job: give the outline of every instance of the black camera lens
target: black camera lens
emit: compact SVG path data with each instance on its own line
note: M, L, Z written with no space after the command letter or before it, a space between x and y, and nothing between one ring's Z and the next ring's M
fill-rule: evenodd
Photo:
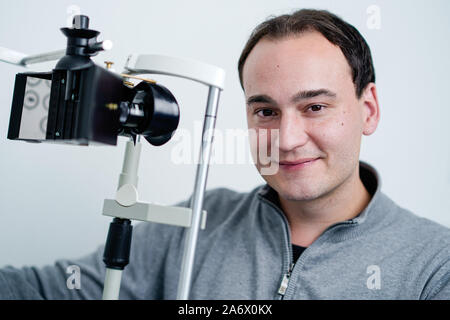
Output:
M120 104L120 114L119 118L125 134L132 135L141 135L145 137L148 142L155 146L160 146L170 140L174 133L179 123L179 107L175 98L167 88L158 84L143 81L133 88L133 93L131 101L125 101Z

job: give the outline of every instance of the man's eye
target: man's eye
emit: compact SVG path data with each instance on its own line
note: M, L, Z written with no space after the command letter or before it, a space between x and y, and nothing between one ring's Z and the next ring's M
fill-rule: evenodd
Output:
M270 117L275 116L275 112L273 110L269 109L260 109L255 112L256 114L262 117Z
M310 109L312 112L317 113L321 111L326 107L322 105L313 105L307 108Z

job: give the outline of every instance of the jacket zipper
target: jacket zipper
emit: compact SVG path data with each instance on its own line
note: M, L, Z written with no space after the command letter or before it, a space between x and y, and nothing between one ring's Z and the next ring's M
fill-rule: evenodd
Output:
M287 273L283 274L283 278L282 278L278 292L280 299L283 299L286 293L288 287L291 274L295 264L293 261L293 257L292 248L290 245L291 241L290 238L290 234L289 225L287 220L282 211L276 206L265 198L261 197L261 200L270 206L275 209L284 223L286 240L285 244L288 249L288 254L289 264L288 268Z
M287 273L284 274L282 279L278 291L279 296L280 294L280 299L284 299L287 289L289 285L290 277L294 268L295 264L293 261L292 247L290 247L290 232L289 225L283 212L277 207L265 198L261 197L261 200L265 202L273 208L274 208L284 222L287 241L289 261L290 264ZM342 221L330 226L325 230L321 236L326 232L335 227L339 225L348 224L352 224L356 223L353 218L352 220Z
M280 294L283 298L285 294L288 287L291 274L295 264L293 263L291 263L291 265L287 273L283 275L282 281L279 288L278 292L279 296Z

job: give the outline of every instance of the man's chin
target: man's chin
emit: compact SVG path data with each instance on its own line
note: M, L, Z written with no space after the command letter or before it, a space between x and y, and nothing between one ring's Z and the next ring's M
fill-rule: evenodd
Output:
M293 201L310 201L316 199L321 196L318 191L313 189L309 186L308 187L304 186L288 186L290 185L284 186L276 185L269 183L273 189L277 192L280 197L286 200Z

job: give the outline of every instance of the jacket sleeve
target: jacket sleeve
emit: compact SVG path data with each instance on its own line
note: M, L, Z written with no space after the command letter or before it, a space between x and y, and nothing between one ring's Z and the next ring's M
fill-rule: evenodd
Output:
M101 298L103 283L103 278L105 273L102 258L102 246L89 255L77 260L57 260L53 265L40 268L32 266L27 266L20 268L9 266L0 269L0 299L7 299L97 299ZM77 280L75 276L77 271L79 271L79 289L76 284Z
M0 299L30 299L34 300L49 299L65 300L70 299L102 299L103 287L106 270L103 260L104 245L100 245L94 252L79 259L65 259L57 260L54 264L40 268L32 266L27 266L19 268L8 266L0 269ZM181 237L181 233L184 228L145 222L140 222L133 225L132 241L130 255L130 262L123 271L119 299L158 299L163 293L161 278L163 270L161 264L167 253L167 247L174 237ZM187 206L188 201L177 204L177 206ZM75 278L78 271L79 279ZM153 293L149 297L148 292Z

